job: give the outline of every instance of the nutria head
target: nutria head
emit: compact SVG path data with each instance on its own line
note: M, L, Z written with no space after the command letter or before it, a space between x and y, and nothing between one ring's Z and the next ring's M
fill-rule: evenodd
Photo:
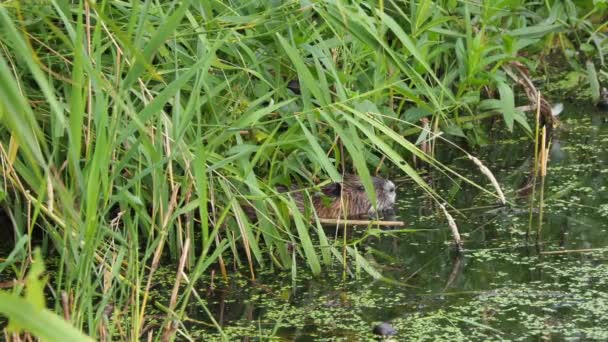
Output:
M322 194L315 194L313 197L313 204L318 216L322 218L339 218L346 217L375 216L377 212L380 212L392 209L396 198L396 188L394 182L378 177L372 177L372 181L376 195L377 207L374 208L361 180L358 176L350 175L346 175L341 183L333 183L321 188Z

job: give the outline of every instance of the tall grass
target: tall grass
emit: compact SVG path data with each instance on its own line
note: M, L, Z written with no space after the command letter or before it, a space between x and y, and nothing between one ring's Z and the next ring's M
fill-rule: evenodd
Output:
M330 2L186 1L50 1L5 1L0 6L0 130L3 206L11 220L16 242L12 257L2 266L17 279L24 279L34 246L43 245L45 255L56 255L59 260L51 281L52 310L69 318L72 324L97 339L138 339L146 325L151 286L163 257L183 261L185 289L168 303L155 299L168 315L164 326L153 333L159 338L173 334L170 322L181 320L189 301L203 302L193 287L213 264L227 277L226 257L247 268L252 279L260 268L292 269L301 258L315 275L341 255L346 268L347 256L361 265L364 259L354 248L326 238L321 226L310 228L289 199L276 193L275 185L296 182L307 187L325 180L339 180L343 172L356 172L373 198L372 169L404 173L437 198L410 164L412 155L455 177L462 177L419 149L407 136L428 137L428 131L421 131L417 120L429 117L434 137L443 133L475 142L486 133L478 121L491 115L502 115L508 129L529 129L525 115L515 109L513 93L501 68L514 59L532 65L547 36L577 31L559 21L565 5L549 2L530 5L526 1L484 2L429 1ZM258 211L259 222L250 222L241 207L246 202ZM286 85L297 79L301 94L294 94ZM499 99L493 99L493 89L499 89ZM61 301L62 294L72 299L66 304ZM587 10L603 13L600 7Z

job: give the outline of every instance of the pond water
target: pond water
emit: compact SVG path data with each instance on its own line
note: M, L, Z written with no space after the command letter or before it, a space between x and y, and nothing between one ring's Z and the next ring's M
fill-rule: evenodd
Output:
M459 191L444 179L437 177L434 182L438 190L460 213L453 213L465 241L465 253L459 256L450 245L451 236L444 219L434 205L406 181L400 182L399 217L420 231L368 239L357 248L386 279L374 279L362 270L350 269L357 276L344 279L341 265L317 278L311 277L301 265L294 280L291 274L272 272L259 274L256 284L244 278L232 278L229 285L216 284L216 289L198 288L208 297L208 307L229 339L256 339L309 341L330 340L358 341L374 339L373 327L380 322L389 322L397 332L392 340L608 340L608 237L606 233L608 218L608 131L607 114L597 113L590 107L571 106L566 108L551 148L548 175L545 182L543 220L538 241L535 237L539 220L537 208L532 218L532 238L526 239L529 222L529 197L517 197L515 191L525 185L532 162L532 148L528 138L504 140L482 148L479 157L492 171L503 187L511 206L507 209L496 209L492 197L464 183ZM208 324L209 318L200 307L192 306L189 311L189 330L193 339L220 340L220 334ZM451 165L456 171L490 188L489 183L467 158L457 157Z

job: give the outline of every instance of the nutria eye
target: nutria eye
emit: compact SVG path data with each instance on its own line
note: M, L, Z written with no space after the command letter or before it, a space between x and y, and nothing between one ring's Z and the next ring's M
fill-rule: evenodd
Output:
M365 189L363 185L360 185L358 188L359 191L364 191Z
M392 186L390 189L389 187L389 192L394 192L395 190L394 186L393 188Z

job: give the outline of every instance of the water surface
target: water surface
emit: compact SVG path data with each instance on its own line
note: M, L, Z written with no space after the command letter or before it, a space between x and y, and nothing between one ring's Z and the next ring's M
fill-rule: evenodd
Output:
M421 231L368 239L356 248L390 281L373 278L360 269L350 268L350 274L345 280L340 263L318 278L311 277L301 265L295 279L289 274L271 271L259 275L256 284L243 279L234 279L229 286L218 286L214 291L201 287L209 297L208 306L230 339L263 337L267 339L304 341L335 340L355 341L373 339L372 327L379 322L390 322L399 334L393 340L577 340L608 340L608 262L607 236L608 198L606 178L608 174L608 115L596 112L591 107L570 106L563 115L551 148L548 175L545 181L543 218L538 241L535 237L539 227L538 202L539 183L529 239L529 197L519 197L515 191L527 184L533 151L529 138L502 139L482 148L479 157L493 172L503 187L511 205L507 208L495 208L496 199L465 183L456 186L441 175L433 174L432 181L437 189L459 212L452 211L465 241L465 253L459 256L450 245L451 236L444 219L434 204L407 180L400 182L399 217ZM451 168L491 189L489 182L460 152L446 151L444 157L454 157ZM220 339L215 330L193 320L189 328L194 338ZM209 322L202 309L192 306L189 315L197 320Z

